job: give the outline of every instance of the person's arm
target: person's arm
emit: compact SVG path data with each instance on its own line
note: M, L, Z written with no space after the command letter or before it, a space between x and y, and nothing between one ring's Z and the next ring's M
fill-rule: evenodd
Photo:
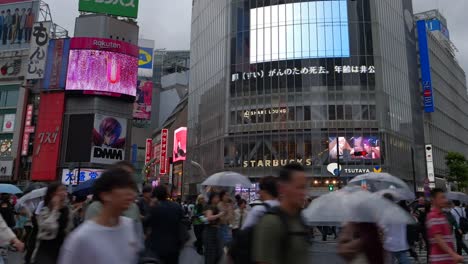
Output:
M223 216L223 212L217 213L219 214L214 215L212 210L210 209L208 209L205 213L206 219L209 221L213 221L218 219L222 217Z
M464 258L456 253L452 248L448 246L448 245L442 237L442 235L440 234L435 234L434 237L435 240L438 245L444 252L448 254L454 259L455 263L462 263L464 260Z
M23 251L24 247L24 245L16 236L13 232L7 225L2 216L0 214L0 240L3 241L8 241L19 251Z

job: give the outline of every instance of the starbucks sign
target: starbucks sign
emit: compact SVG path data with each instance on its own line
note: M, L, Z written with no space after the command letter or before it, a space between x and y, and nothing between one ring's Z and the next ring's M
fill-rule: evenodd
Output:
M138 12L138 0L79 0L79 11L97 13L101 13L118 16L134 18L137 18Z

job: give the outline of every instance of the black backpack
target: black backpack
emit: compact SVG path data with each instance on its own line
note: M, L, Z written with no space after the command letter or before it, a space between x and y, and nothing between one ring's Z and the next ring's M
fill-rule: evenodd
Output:
M254 231L257 225L261 221L259 221L254 225L238 231L232 242L229 247L228 254L234 264L254 264L256 263L253 258L253 241ZM266 215L277 215L280 219L283 227L282 230L289 230L288 223L288 218L285 213L281 211L279 207L272 207L264 202L263 206L266 207L267 211L263 217ZM288 241L287 237L295 235L303 236L306 240L310 237L308 232L301 233L297 232L285 232L285 239L281 239L280 243L282 243L281 248L286 248ZM307 227L303 221L304 227L308 228ZM285 249L281 252L285 253Z
M458 208L454 208L454 210L459 217L459 228L464 234L468 232L468 219L465 217L461 216L457 209Z

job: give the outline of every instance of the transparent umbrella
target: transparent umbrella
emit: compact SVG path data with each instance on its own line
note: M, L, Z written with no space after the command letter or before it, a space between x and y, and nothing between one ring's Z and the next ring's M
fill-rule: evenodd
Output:
M397 189L403 193L407 193L404 194L412 197L408 199L414 199L415 197L413 192L406 183L397 177L387 173L374 173L370 173L359 175L352 179L348 184L350 186L362 186L364 182L369 192L375 192L380 191L386 189Z
M220 172L212 175L205 180L201 185L204 186L209 186L230 187L234 187L251 188L252 184L248 177L238 173L229 171L224 171L226 172Z
M308 208L303 211L303 215L308 224L315 226L335 226L345 222L377 223L381 225L394 224L410 224L414 222L411 216L405 211L395 204L383 198L364 190L349 187L342 190L334 192L321 196L313 201Z
M457 200L464 203L468 202L468 195L464 193L458 192L447 192L446 195L449 200Z
M382 197L386 194L391 194L395 201L405 201L414 200L415 198L415 196L413 192L409 192L403 189L385 189L375 192L374 194Z

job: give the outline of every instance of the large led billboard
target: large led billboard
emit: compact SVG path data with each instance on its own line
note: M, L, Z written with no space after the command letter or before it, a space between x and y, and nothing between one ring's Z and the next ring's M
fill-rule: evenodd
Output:
M315 1L281 4L254 8L250 10L250 63L258 63L268 61L315 58L329 58L350 57L348 9L346 0L334 0L332 1Z
M69 62L67 74L66 87L66 91L82 91L86 94L117 96L125 95L130 96L135 96L136 92L138 68L138 47L125 42L108 39L80 38L72 38L70 48Z
M335 160L337 159L337 153L339 153L339 158L345 161L354 160L376 160L381 159L381 151L380 140L376 137L366 137L359 136L355 137L338 137L338 147L336 137L334 137L329 139L329 155L330 159Z

